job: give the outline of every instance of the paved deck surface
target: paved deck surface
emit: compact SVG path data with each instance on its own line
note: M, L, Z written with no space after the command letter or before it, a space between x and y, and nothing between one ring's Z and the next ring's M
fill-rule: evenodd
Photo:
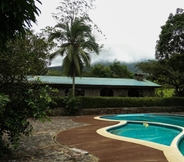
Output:
M59 143L66 145L70 147L77 148L88 152L99 158L99 162L168 162L162 151L141 145L133 143L116 140L104 137L96 133L96 130L108 126L118 123L119 122L106 121L102 121L94 119L94 116L86 116L82 117L72 117L71 119L76 122L89 123L89 125L83 127L75 128L68 130L62 132L58 134L56 138Z

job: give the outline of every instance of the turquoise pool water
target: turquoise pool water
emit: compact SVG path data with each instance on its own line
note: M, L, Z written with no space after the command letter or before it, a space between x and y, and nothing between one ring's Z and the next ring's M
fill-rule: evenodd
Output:
M107 130L109 132L117 135L126 137L139 139L142 140L154 142L165 145L170 146L174 138L182 132L182 129L176 127L174 126L179 126L184 128L184 116L180 115L164 114L121 114L117 115L113 115L103 116L101 118L105 119L116 120L126 120L128 124L120 126L111 128ZM184 155L184 135L178 142L178 148L183 155ZM171 126L167 126L163 124L171 124ZM160 124L150 123L148 122L155 122Z
M156 122L170 124L184 127L184 116L171 115L159 114L119 114L121 115L116 115L104 116L100 117L103 118L113 120L120 120L135 121L139 121Z
M165 126L145 123L133 123L129 122L125 125L111 128L107 130L109 132L116 135L133 138L142 140L154 142L165 145L170 146L174 138L181 133L182 130L178 128L176 128Z

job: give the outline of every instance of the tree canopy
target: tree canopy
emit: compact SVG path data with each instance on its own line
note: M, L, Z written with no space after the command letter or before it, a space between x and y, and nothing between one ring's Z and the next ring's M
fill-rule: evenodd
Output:
M182 9L177 9L175 15L171 13L168 18L168 19L165 24L160 28L162 29L160 35L159 34L159 39L156 44L156 49L155 54L156 60L154 60L144 63L139 63L137 66L152 79L157 81L162 84L166 84L174 87L175 89L175 95L180 96L184 96L184 10Z
M30 135L32 131L32 127L30 123L27 119L31 117L31 118L35 120L37 119L41 120L48 119L46 111L48 111L50 102L52 102L52 98L50 96L51 88L40 83L40 81L36 82L32 84L27 81L28 75L32 75L45 74L48 62L47 61L48 55L49 45L44 38L39 35L35 34L31 32L26 32L25 38L16 38L13 40L8 40L6 44L6 50L0 51L0 102L4 101L4 105L0 104L0 157L9 152L9 147L16 148L22 135ZM3 137L5 132L8 137L6 140Z
M36 21L36 15L39 15L40 11L36 6L35 2L41 3L40 0L1 0L0 3L0 21L1 19L0 28L0 46L4 45L6 41L10 39L14 39L17 36L24 36L26 32L26 28L27 29L32 26L31 22L35 23Z
M88 10L93 8L93 0L61 0L61 5L57 8L59 12L53 15L57 23L53 30L50 34L49 39L51 41L55 40L57 44L58 49L50 56L51 60L58 55L64 56L62 66L64 72L67 76L72 77L73 84L72 89L72 96L75 96L75 76L81 76L84 66L90 67L90 54L94 53L98 54L101 48L96 41L95 37L92 31L92 25L93 23L90 18L88 14Z
M95 37L92 35L92 31L90 25L87 24L85 20L87 19L83 18L78 18L76 17L75 19L71 19L71 21L69 22L57 24L55 27L55 31L50 34L49 40L51 41L55 39L61 40L60 41L60 45L58 50L52 54L51 54L50 58L52 59L58 55L64 56L63 62L62 65L64 72L66 75L73 78L73 94L74 96L75 88L75 76L81 76L84 65L88 67L90 66L90 53L94 53L98 54L100 50L100 46L96 43Z
M53 13L53 18L56 20L57 24L60 23L67 23L76 18L85 18L86 22L88 22L88 23L92 29L96 31L96 35L97 33L101 33L99 34L104 36L103 37L105 36L95 22L93 22L90 18L89 14L88 13L89 11L95 9L94 0L60 0L60 3L61 5L57 7L57 13Z
M104 64L97 64L92 67L88 75L89 76L97 77L114 78L132 78L133 76L133 74L128 70L126 66L121 64L120 62L116 61L112 63L108 66L102 65Z
M96 0L61 0L61 5L57 7L58 13L53 13L53 16L58 23L64 22L63 23L69 22L71 19L75 19L76 17L80 18L84 18L84 17L89 19L88 11L95 8L93 4L93 2Z
M22 82L27 76L28 75L35 75L46 74L47 70L48 62L48 57L49 53L48 52L49 48L49 44L40 36L33 33L33 32L29 31L24 38L18 38L13 41L9 40L6 45L8 50L4 51L5 52L0 52L0 72L1 74L0 79L1 83L4 82L13 82L11 83L18 82Z
M156 43L156 50L155 55L156 59L160 60L163 59L168 59L174 55L176 54L180 54L184 55L184 10L182 9L177 9L175 15L174 15L171 13L168 18L168 19L165 24L160 28L162 29L160 35L159 34L159 39Z

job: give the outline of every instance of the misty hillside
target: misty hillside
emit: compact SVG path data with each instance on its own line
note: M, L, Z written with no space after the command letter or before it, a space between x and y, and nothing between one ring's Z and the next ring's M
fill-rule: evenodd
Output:
M60 66L51 66L53 67L48 67L48 70L54 70L61 71L62 69L62 67Z
M127 67L127 68L130 72L135 73L139 71L135 68L135 66L136 64L140 62L135 62L129 63L125 62L121 62L121 64ZM49 67L48 70L54 70L61 71L62 69L62 67L60 66L52 66L54 67ZM110 66L108 65L112 64L112 62L98 62L96 63L91 65L91 67L97 64L102 64L106 66ZM89 70L87 69L83 69L87 71Z

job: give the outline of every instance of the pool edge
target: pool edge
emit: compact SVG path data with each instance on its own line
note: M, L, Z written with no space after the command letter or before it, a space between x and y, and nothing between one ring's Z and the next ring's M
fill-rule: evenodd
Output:
M158 150L163 151L164 154L168 161L169 162L182 162L184 161L184 157L180 152L177 147L177 142L179 141L175 140L176 141L172 142L171 146L167 146L159 144L152 142L145 141L131 138L118 136L107 132L107 129L127 123L127 121L121 121L105 119L100 118L100 116L96 116L98 117L94 117L94 119L99 120L112 121L116 121L120 123L113 125L107 127L101 128L95 131L98 133L98 134L103 136L109 138L117 140L129 142L138 144L153 148Z

